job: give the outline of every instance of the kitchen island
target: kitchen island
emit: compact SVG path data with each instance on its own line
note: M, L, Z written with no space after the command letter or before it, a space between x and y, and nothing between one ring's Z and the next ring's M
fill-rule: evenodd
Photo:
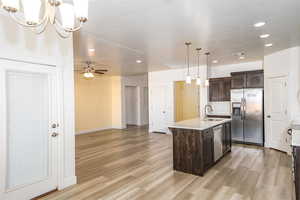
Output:
M225 155L231 151L231 119L211 118L202 119L198 118L177 122L170 126L169 127L172 133L173 137L173 164L174 170L180 171L196 175L201 176Z

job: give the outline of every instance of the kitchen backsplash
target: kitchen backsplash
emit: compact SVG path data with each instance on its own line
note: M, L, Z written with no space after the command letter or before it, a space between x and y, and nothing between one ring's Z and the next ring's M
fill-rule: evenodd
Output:
M231 115L231 113L230 102L228 101L224 102L209 102L210 106L211 104L213 108L213 111L208 113L211 115Z

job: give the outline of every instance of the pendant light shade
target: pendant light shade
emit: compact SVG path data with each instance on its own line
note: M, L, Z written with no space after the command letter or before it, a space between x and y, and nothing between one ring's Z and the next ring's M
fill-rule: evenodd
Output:
M191 76L187 75L186 78L186 84L191 84L192 81Z
M209 80L207 80L209 79L205 80L205 86L208 87L209 87Z
M22 0L22 2L24 13L25 20L27 24L32 25L38 24L40 20L39 15L40 17L41 1L42 0Z
M201 85L201 81L200 77L197 77L196 82L196 84L200 86Z
M74 9L73 5L67 3L63 3L60 7L59 6L62 17L62 26L67 29L73 29L74 27Z
M191 84L190 68L189 53L190 55L189 51L189 47L190 49L191 42L186 42L185 44L187 48L186 47L187 51L186 59L187 63L187 73L186 80L186 84Z

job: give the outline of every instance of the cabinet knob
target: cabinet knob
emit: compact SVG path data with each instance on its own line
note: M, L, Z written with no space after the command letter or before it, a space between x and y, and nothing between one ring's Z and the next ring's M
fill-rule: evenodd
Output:
M271 118L271 115L267 115L267 118Z

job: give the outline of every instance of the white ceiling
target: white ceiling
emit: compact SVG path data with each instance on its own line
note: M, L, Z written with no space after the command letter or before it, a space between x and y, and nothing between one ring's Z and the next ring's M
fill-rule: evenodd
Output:
M192 50L200 46L204 49L203 53L208 50L212 53L211 60L216 59L220 61L217 65L231 64L241 62L234 54L238 52L245 52L246 58L243 62L262 60L263 55L300 44L300 0L294 0L107 0L90 0L89 20L84 26L82 30L74 35L75 57L75 63L85 60L91 60L108 66L103 68L109 68L110 74L119 75L127 75L138 74L150 71L181 67L185 67L185 41L192 41ZM266 21L266 26L254 29L253 24L260 21ZM260 39L258 35L267 33L272 35L266 39ZM265 48L264 43L273 42L273 47ZM95 48L96 52L92 54L88 52L88 48ZM196 61L195 52L192 51L191 61ZM142 64L135 63L137 59L143 60ZM205 57L202 55L201 63L205 64Z

